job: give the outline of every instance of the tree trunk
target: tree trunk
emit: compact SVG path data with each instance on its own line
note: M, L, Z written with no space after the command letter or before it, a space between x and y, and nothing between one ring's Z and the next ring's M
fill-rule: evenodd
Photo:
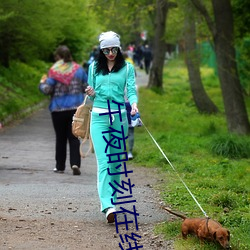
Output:
M164 64L166 49L166 44L164 40L165 29L166 25L166 20L168 9L168 1L166 0L157 0L155 23L155 34L153 48L153 57L152 66L150 70L149 81L148 86L149 88L154 87L156 87L162 89L163 87L163 79L162 81Z
M213 21L203 3L199 0L191 0L194 5L204 17L211 32L212 33L218 68L218 72L223 98L228 129L230 132L240 134L250 134L250 125L244 99L243 91L240 84L237 68L234 44L233 19L232 8L229 0L212 0L215 24Z
M242 89L239 79L237 68L235 50L234 46L233 27L233 20L232 9L230 4L230 0L212 0L213 8L215 19L215 26L216 32L214 36L214 42L217 61L218 67L218 73L221 85L226 117L229 131L234 132L238 134L246 134L250 133L250 126L249 122Z
M206 113L210 114L219 112L216 106L211 100L207 94L202 83L200 72L200 58L196 46L196 37L195 18L189 14L193 11L192 6L187 6L187 9L185 21L185 48L186 62L188 71L189 79L192 95L197 108L200 113Z

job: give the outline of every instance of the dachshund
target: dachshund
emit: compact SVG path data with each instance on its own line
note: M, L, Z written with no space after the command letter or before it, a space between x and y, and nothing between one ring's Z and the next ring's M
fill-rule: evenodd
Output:
M187 235L190 234L196 235L200 240L201 242L205 240L218 242L223 248L224 249L231 249L229 242L230 240L230 233L228 229L222 227L220 223L209 218L187 218L187 217L183 215L173 211L165 207L161 207L165 210L174 215L183 219L183 222L181 228L182 235L183 239L187 239Z

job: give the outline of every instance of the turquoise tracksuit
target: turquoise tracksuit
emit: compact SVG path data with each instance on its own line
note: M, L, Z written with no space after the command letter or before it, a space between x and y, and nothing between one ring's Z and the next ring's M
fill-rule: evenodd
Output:
M111 72L107 75L95 74L94 63L92 63L89 68L88 77L88 84L95 89L95 97L91 98L93 101L93 110L91 116L90 132L94 147L97 163L97 187L101 205L101 211L103 212L110 207L116 207L111 203L111 199L116 203L116 195L112 196L114 189L108 184L116 181L120 184L120 175L108 175L108 168L111 173L123 172L123 165L119 168L115 168L123 162L108 163L109 159L108 154L115 154L124 152L124 147L118 148L106 145L115 136L121 138L121 134L118 132L107 133L103 134L103 132L109 131L111 127L117 131L121 131L121 127L123 126L125 136L127 136L128 130L128 124L125 104L124 103L124 92L126 87L127 96L130 104L137 103L137 97L135 81L135 73L133 65L129 63L117 72ZM112 102L123 103L121 107L122 121L120 121L119 114L113 114L112 117L113 122L111 126L110 115L103 115L101 116L98 114L108 112L108 99L109 101L111 110L113 111L117 110L118 105ZM120 145L123 145L122 141Z

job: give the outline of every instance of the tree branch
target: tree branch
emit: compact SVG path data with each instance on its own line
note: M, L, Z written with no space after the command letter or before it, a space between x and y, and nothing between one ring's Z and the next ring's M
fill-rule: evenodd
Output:
M211 32L213 36L214 38L216 34L216 29L215 25L206 8L204 4L199 0L190 0L194 6L201 14L205 19L209 29Z

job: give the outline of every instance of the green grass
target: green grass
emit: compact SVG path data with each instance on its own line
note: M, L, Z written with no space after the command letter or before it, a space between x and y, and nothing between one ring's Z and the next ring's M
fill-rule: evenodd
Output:
M184 181L208 215L221 223L230 230L232 249L242 250L250 249L250 218L249 207L250 199L249 195L250 181L249 175L250 169L250 137L244 136L231 135L227 131L226 121L219 83L211 68L202 68L201 72L206 91L214 103L218 106L220 113L216 115L201 115L197 110L194 104L189 86L186 68L181 60L173 60L164 69L164 94L159 94L143 87L139 91L140 101L139 108L143 122L155 139L173 166L174 170L158 149L144 127L136 128L135 132L134 165L158 168L164 180L163 184L159 184L156 188L160 190L164 203L173 209L184 213L191 217L202 217L203 214L184 186L180 179ZM188 243L179 238L181 221L178 219L173 222L161 223L155 229L156 233L162 234L168 239L175 239L175 248L179 250L183 249L218 249L214 243L206 244L201 248L200 244L197 239L193 238ZM249 113L250 104L249 97L246 101Z
M21 111L33 107L40 102L46 98L41 94L38 89L38 85L41 77L48 69L48 65L42 62L36 61L29 65L19 62L12 62L9 69L3 68L5 67L0 67L0 122L3 122L11 115L17 118L20 117Z

